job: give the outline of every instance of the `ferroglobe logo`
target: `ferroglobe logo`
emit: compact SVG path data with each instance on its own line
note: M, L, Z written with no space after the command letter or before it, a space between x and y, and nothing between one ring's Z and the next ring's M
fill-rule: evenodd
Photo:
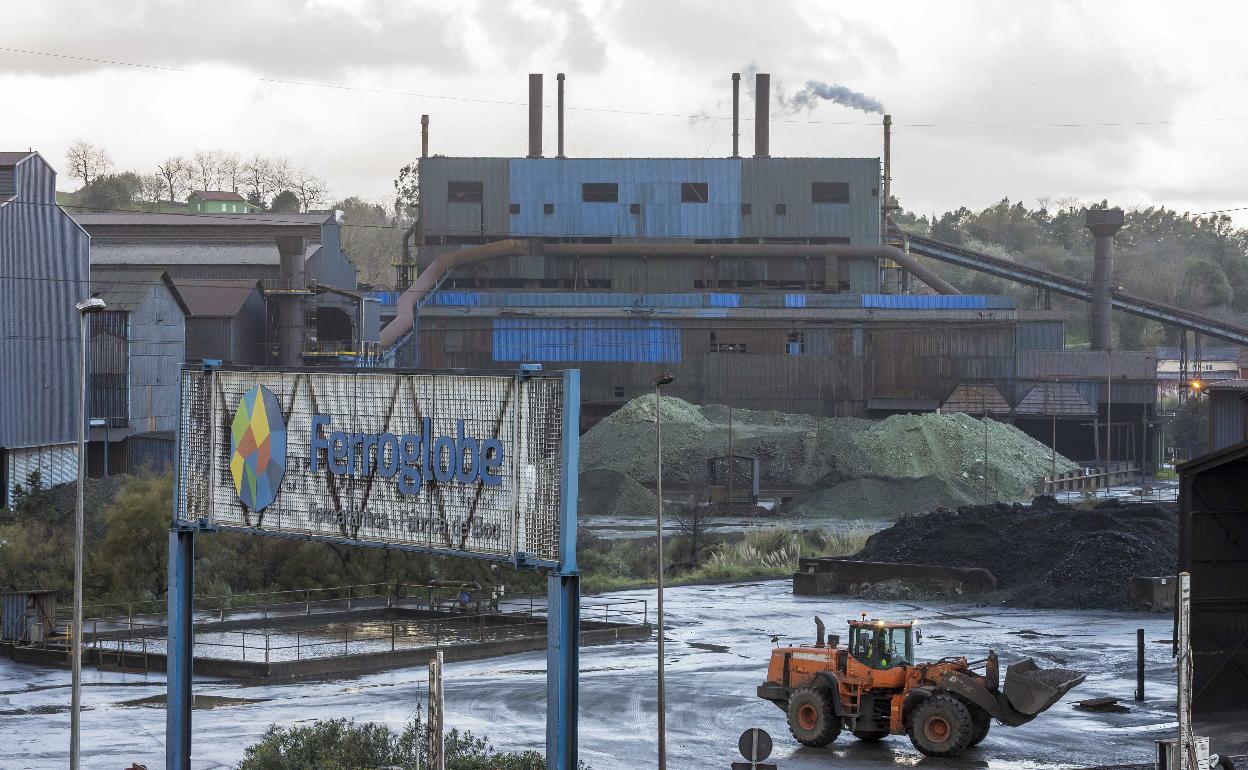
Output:
M287 433L285 422L278 400L273 393L263 386L256 386L241 397L231 425L231 456L230 467L236 492L241 502L251 511L258 512L274 502L285 473Z
M503 485L502 467L505 457L504 443L496 438L480 439L467 434L464 420L457 420L455 436L435 435L430 417L423 417L420 434L368 433L351 433L332 429L332 419L325 415L314 415L311 423L310 470L316 474L324 464L333 475L363 477L377 473L388 479L397 477L397 490L404 495L418 494L421 484L457 482L495 487Z

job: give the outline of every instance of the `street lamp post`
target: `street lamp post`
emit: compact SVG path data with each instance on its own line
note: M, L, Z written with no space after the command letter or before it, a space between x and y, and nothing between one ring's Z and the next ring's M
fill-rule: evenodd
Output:
M661 387L672 382L674 378L670 372L663 372L655 381L656 461L657 465L656 488L658 499L656 517L657 547L657 637L658 641L657 668L657 710L658 742L658 770L666 770L665 688L664 633L664 568L663 545L663 477L661 431Z
M88 316L103 311L107 304L97 296L75 303L80 316L80 410L78 424L78 479L75 515L74 554L73 616L71 632L71 705L70 770L79 770L80 761L81 666L84 527L84 490L86 475L86 443L88 396Z

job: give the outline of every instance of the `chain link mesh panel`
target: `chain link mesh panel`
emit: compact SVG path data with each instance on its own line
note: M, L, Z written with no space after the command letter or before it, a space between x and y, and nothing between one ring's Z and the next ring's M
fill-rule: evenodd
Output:
M208 373L184 371L179 473L181 518L204 519L217 526L387 544L405 547L510 558L518 554L549 561L558 560L562 451L562 379L549 376L527 377L488 375L249 371L218 370ZM255 407L257 387L271 393L280 416ZM268 505L259 492L271 480L275 486ZM501 461L490 448L490 440L502 443ZM313 418L319 416L318 443L314 449ZM485 476L498 477L498 485L484 483Z

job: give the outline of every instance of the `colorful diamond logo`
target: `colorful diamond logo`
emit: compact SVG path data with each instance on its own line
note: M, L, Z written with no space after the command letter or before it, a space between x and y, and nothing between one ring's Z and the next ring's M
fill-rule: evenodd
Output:
M286 458L286 427L278 401L274 394L262 385L243 394L231 425L231 458L230 467L236 491L241 502L251 511L258 512L270 505L275 499L285 472Z

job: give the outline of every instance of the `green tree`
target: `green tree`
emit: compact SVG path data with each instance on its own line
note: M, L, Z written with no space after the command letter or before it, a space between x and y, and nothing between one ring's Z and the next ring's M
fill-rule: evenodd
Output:
M126 171L120 173L103 175L96 178L77 192L76 197L79 206L101 210L129 209L140 198L144 185L143 180L133 172Z
M110 573L114 593L130 595L135 592L155 598L164 597L167 589L168 532L172 499L172 477L167 475L139 477L124 485L105 511L106 533L97 551L98 557Z
M283 190L274 197L269 207L270 211L281 213L300 213L302 209L299 199L291 190Z

